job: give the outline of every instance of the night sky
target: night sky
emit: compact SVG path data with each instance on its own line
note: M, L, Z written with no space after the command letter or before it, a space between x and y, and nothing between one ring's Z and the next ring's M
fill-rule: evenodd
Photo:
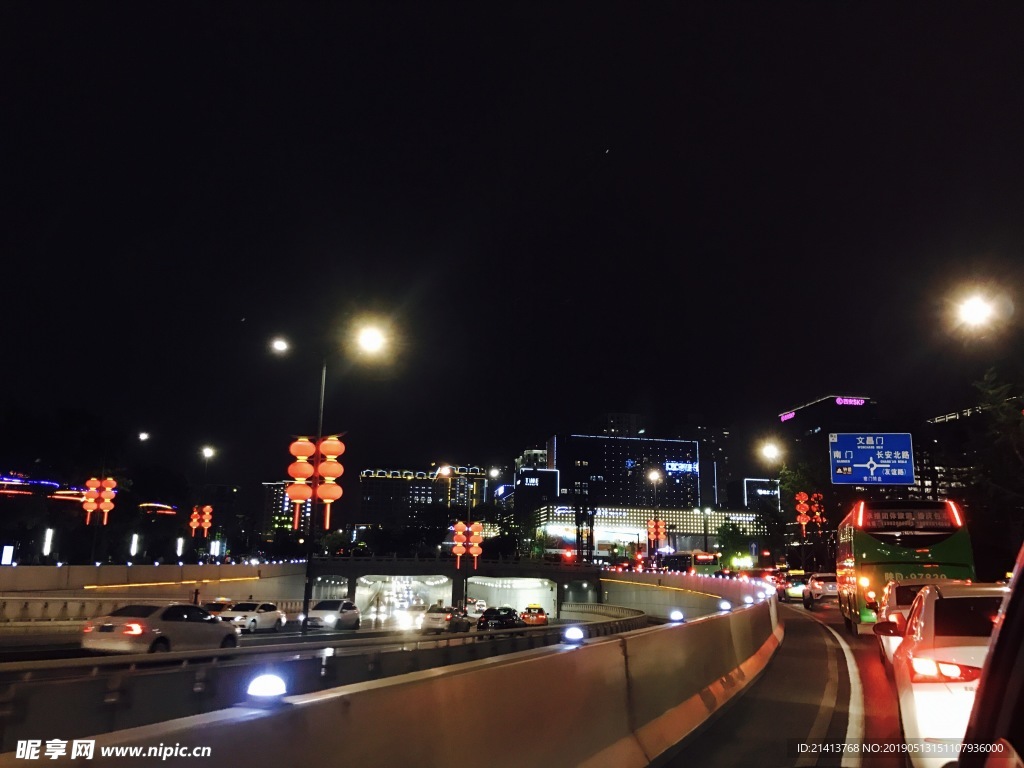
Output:
M1006 340L969 341L949 328L949 306L965 287L983 284L1018 296L1024 281L1024 11L1019 3L641 3L599 4L91 3L11 2L0 6L3 288L0 315L4 341L0 408L30 414L71 407L97 413L128 436L148 429L153 456L194 476L202 471L201 444L217 447L210 480L235 483L285 479L290 436L315 431L321 360L328 359L325 431L349 431L347 468L424 468L430 461L503 465L559 430L584 431L601 412L640 412L654 436L673 436L685 423L731 425L755 436L770 431L778 413L826 394L867 394L907 423L974 404L969 384ZM357 365L336 339L367 315L387 320L397 335L388 364ZM286 359L270 355L267 342L280 333L294 345Z

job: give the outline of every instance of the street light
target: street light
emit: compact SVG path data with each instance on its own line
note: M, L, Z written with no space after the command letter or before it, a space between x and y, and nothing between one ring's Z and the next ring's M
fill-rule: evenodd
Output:
M761 447L761 454L763 458L771 462L778 461L781 457L781 450L778 445L772 442L766 442Z
M355 331L355 341L357 350L370 356L377 356L386 348L387 338L383 330L376 326L363 325ZM315 548L315 522L311 517L307 551L302 613L303 618L301 630L304 635L308 632L308 619L313 587L310 565ZM320 463L320 447L324 437L323 426L327 371L327 356L322 359L316 439L314 444L317 448L317 463ZM278 354L283 354L290 350L290 344L283 337L277 337L270 342L271 350ZM319 474L313 474L313 502L314 508L317 500L316 490Z
M987 325L993 317L995 309L993 303L980 295L973 295L960 303L957 309L957 314L960 321L967 326L974 327Z
M210 458L214 457L216 453L215 449L209 446L205 446L201 448L201 454L204 459L204 479L208 471L208 466Z

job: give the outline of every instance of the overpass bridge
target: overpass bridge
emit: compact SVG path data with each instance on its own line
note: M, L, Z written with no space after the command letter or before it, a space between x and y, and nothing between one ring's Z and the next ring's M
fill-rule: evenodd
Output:
M108 746L221 745L246 744L246 762L255 766L315 762L334 754L361 765L448 765L452 755L422 748L455 728L473 727L487 744L518 744L525 737L538 746L536 765L644 766L666 753L718 712L760 675L784 636L773 593L755 583L682 575L605 573L600 585L603 601L664 617L682 607L688 620L534 648L495 658L483 658L371 680L306 692L301 689L274 708L253 708L243 702L229 708L96 736L96 759L69 761L73 765L104 765L118 761L99 752ZM190 667L186 659L180 680L194 674L176 691L183 701L221 690L216 671ZM163 709L162 697L148 695L149 685L135 687L133 697L112 697L110 686L98 679L93 687L107 709L113 700L132 709ZM60 709L71 708L71 717L45 718L40 738L61 739L60 724L74 721L74 706L89 706L84 699L64 700ZM530 754L522 750L488 752L491 765L530 765ZM366 566L381 571L379 560L345 574L342 563L311 563L321 575L351 576ZM586 569L542 568L529 577L577 575L594 578ZM19 722L17 686L1 710ZM426 563L392 563L393 569L408 569L408 575L420 574ZM490 577L527 571L501 563ZM0 754L0 766L20 764L14 753ZM170 765L189 762L185 755L161 755ZM273 666L268 658L254 657L262 671ZM36 699L38 712L46 712L45 701ZM254 653L257 649L241 649L234 654Z

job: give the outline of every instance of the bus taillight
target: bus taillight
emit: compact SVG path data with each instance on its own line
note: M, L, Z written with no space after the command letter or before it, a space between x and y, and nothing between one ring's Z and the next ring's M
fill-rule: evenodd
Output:
M857 518L857 527L862 529L863 525L863 521L865 505L865 501L860 501Z
M953 521L957 527L962 527L962 521L956 503L950 500L947 500L947 504L952 515Z

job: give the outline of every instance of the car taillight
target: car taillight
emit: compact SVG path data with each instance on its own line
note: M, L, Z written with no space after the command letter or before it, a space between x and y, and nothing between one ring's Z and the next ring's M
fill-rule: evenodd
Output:
M144 630L143 624L135 623L128 623L124 625L123 630L122 629L123 634L135 636L143 634Z
M966 682L976 680L980 677L981 668L951 662L939 661L926 658L914 657L911 661L911 682Z
M86 623L83 627L83 633L85 633L92 632L94 628L92 624L88 623Z
M451 613L447 613L445 619L446 621L450 621L452 619L452 615Z

